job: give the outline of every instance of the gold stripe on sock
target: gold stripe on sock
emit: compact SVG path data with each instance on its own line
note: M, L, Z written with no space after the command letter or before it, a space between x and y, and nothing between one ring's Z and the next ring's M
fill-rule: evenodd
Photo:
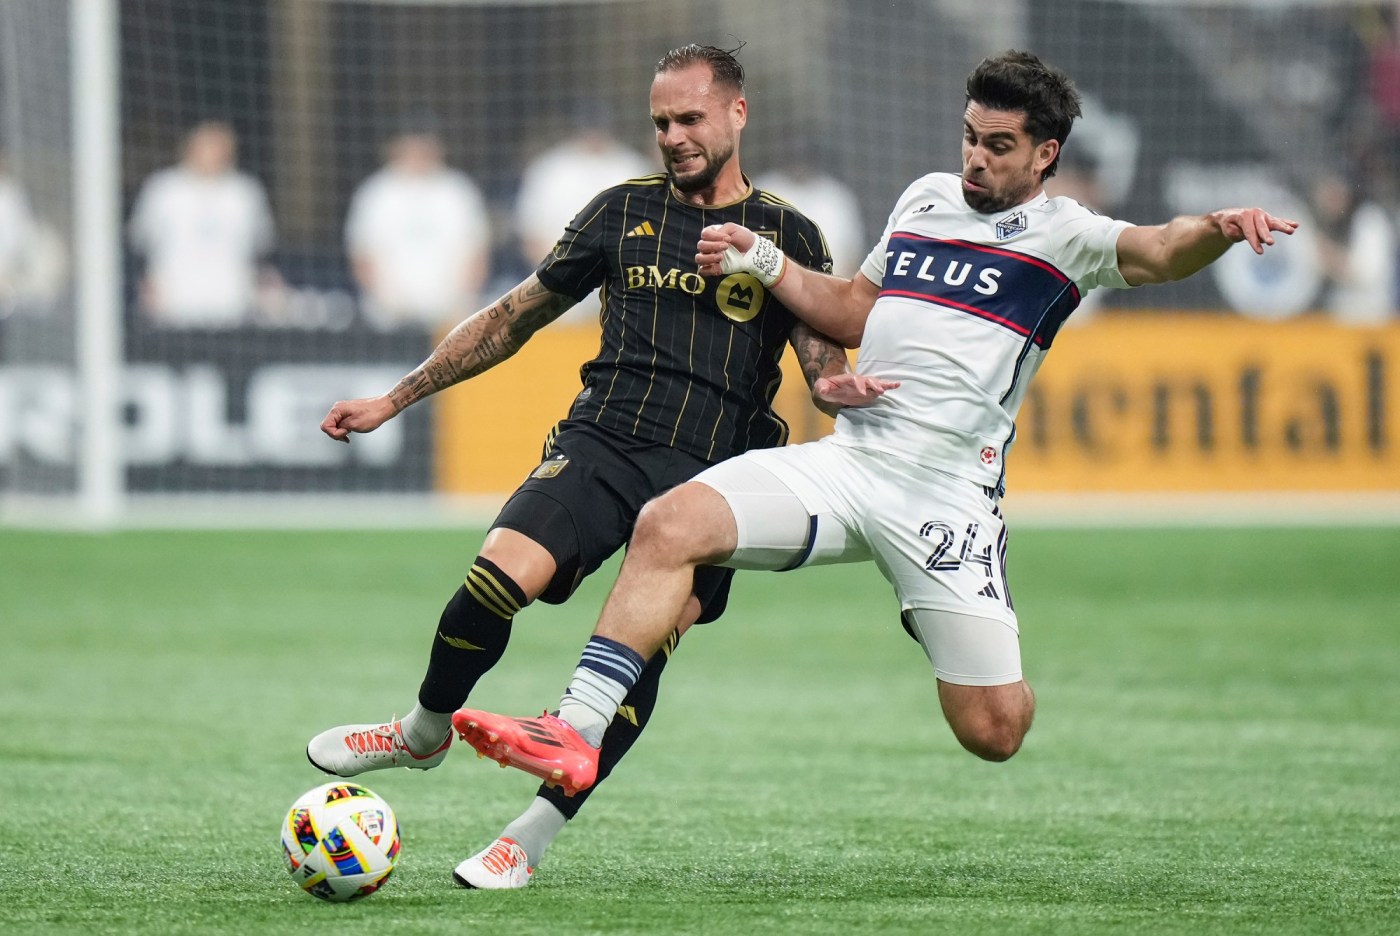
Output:
M502 602L490 588L488 584L480 580L477 570L474 566L464 584L473 597L484 607L501 618L508 620L512 618L515 612L506 603Z
M492 574L479 566L473 566L468 575L475 575L479 580L481 585L492 592L503 606L511 610L512 614L520 611L520 606L510 591L503 587L498 579Z

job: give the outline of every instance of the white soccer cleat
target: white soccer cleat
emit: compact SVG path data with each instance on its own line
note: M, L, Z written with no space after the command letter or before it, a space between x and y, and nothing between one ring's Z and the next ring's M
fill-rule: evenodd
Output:
M512 839L503 837L497 839L484 850L460 863L453 871L454 881L462 887L481 889L519 889L528 885L534 870L528 863L528 857L524 849Z
M353 777L365 772L399 766L422 770L437 766L444 760L452 741L452 732L435 750L420 756L409 750L403 737L401 723L396 720L388 723L339 726L323 732L312 739L307 746L307 756L312 765L326 773L343 777Z

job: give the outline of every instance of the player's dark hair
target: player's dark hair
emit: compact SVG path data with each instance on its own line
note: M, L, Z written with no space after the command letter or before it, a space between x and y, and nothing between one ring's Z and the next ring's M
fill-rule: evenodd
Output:
M1012 49L999 55L985 58L967 79L965 104L970 101L992 110L1023 112L1025 129L1036 146L1053 138L1063 148L1075 119L1081 115L1081 97L1070 78L1063 72L1045 64L1033 53ZM1052 177L1058 168L1059 154L1042 173L1042 180Z
M655 65L655 75L681 69L697 63L704 63L709 66L715 83L727 86L737 95L742 94L744 89L745 73L735 54L743 47L742 43L733 50L726 50L713 46L704 46L692 43L670 50Z

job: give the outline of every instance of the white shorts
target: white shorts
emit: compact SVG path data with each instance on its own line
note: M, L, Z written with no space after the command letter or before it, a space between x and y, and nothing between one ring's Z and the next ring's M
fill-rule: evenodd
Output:
M755 450L707 469L694 479L718 491L727 500L737 524L737 549L723 565L744 569L786 570L804 566L873 560L895 590L902 612L915 618L939 678L960 684L995 685L1021 679L1018 626L1005 575L1007 530L993 496L979 483L882 453L842 445L829 438L786 448ZM936 624L940 612L951 612L949 627ZM947 639L949 647L927 646ZM981 620L972 628L966 618Z

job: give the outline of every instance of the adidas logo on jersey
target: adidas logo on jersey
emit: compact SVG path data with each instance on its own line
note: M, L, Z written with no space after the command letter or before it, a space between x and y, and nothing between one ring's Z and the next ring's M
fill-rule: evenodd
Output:
M655 231L649 221L646 221L627 232L626 237L651 236L655 236Z

